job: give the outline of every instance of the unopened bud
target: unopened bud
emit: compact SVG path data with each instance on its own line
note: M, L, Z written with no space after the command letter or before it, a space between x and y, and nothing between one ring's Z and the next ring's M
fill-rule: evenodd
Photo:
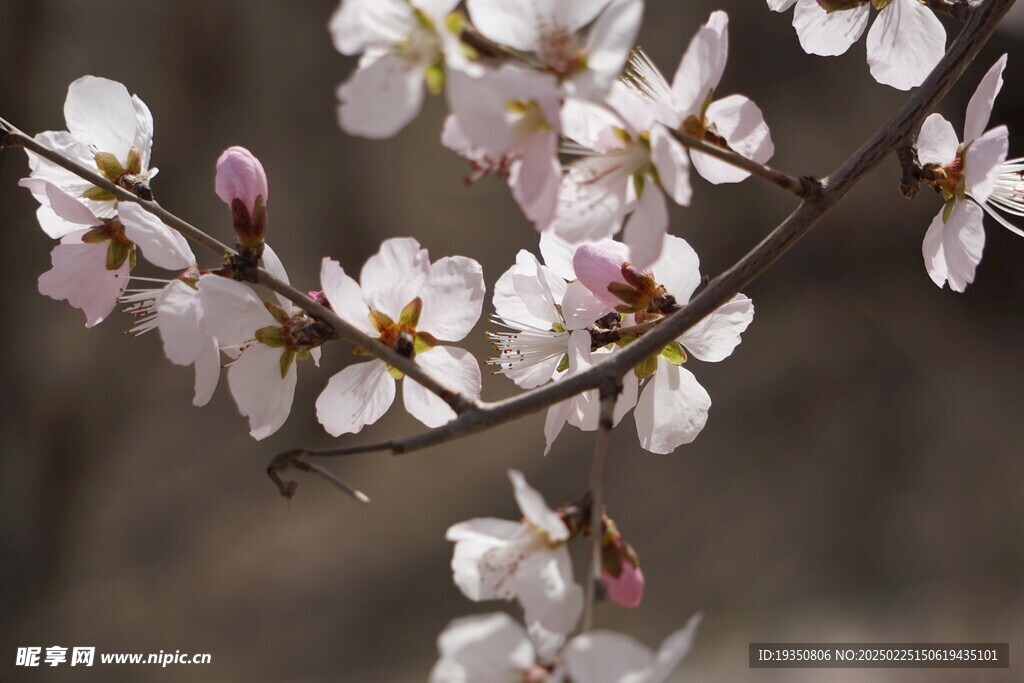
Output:
M623 266L627 264L630 258L628 246L606 238L600 241L584 244L578 247L573 258L573 265L577 278L585 286L600 300L609 306L616 307L623 303L623 295L636 288L623 277ZM608 289L615 284L614 292Z
M234 228L243 247L255 247L262 243L267 229L267 215L266 204L269 192L266 174L259 160L246 149L235 145L224 151L217 162L215 189L217 194L231 209Z
M634 608L640 604L643 594L645 581L636 552L622 537L612 519L603 514L604 531L602 542L602 581L605 586L607 597L620 606Z

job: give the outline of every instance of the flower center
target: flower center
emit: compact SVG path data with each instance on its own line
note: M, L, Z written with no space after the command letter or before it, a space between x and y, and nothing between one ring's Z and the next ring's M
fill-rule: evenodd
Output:
M565 27L553 27L541 34L538 54L544 63L555 73L561 76L570 76L586 67L586 56L577 42L573 33Z

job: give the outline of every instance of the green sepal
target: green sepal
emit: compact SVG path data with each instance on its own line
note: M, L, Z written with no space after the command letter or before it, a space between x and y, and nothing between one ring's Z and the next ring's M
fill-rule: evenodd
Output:
M93 186L82 193L81 198L97 201L114 201L117 199L115 195L101 188Z
M638 379L644 379L653 375L657 369L657 355L652 355L647 357L634 367L634 373Z
M422 310L422 298L417 297L404 307L400 314L400 317L398 322L400 326L407 327L415 329L418 324Z
M618 139L624 144L628 144L632 142L632 138L628 131L623 128L616 126L612 127L613 132Z
M107 241L111 239L110 231L106 225L102 225L97 227L92 228L82 235L81 240L83 243L92 244L98 244Z
M819 0L819 5L828 13L855 9L869 1L867 0ZM888 0L871 0L878 10L876 2L884 2L888 5Z
M420 354L430 350L439 344L439 342L434 336L429 333L423 332L417 332L414 338L414 354Z
M400 380L404 377L404 373L400 370L389 364L387 366L387 370L390 376L396 380Z
M116 270L122 267L126 260L128 260L135 245L130 242L112 239L109 242L106 258L106 270Z
M560 334L566 332L565 327L561 323L555 322L552 325L552 331Z
M275 325L271 325L256 330L255 335L255 339L259 342L272 348L281 348L285 346L285 337L283 328Z
M121 163L112 153L100 152L95 155L94 159L102 175L112 182L114 182L124 174L125 170Z
M891 3L892 0L872 0L872 5L876 10L880 10L884 9L887 5Z
M688 359L687 353L679 342L673 342L663 348L660 354L663 357L670 363L674 365L683 365Z
M563 354L556 368L556 372L564 372L569 369L570 363L568 354Z
M943 223L948 222L956 203L955 197L951 197L946 203L943 209Z
M424 77L425 84L429 92L433 95L438 95L443 92L445 83L445 69L442 61L438 60L426 67Z
M617 347L623 348L637 339L637 336L627 335L620 338L614 342Z
M616 282L610 282L607 288L609 292L624 303L632 307L636 307L641 303L642 295L635 287L624 283Z
M639 144L650 152L651 148L650 133L647 131L643 131L638 136L638 140Z
M135 244L132 243L129 250L129 270L133 270L137 264L137 257L138 251Z
M604 571L614 578L618 578L621 574L623 569L620 555L616 546L611 543L603 543L601 549L601 564Z
M645 176L641 173L635 173L632 177L633 183L637 198L642 197L645 185Z
M368 316L371 323L377 332L381 334L394 326L394 321L387 315L378 311L371 311Z
M285 378L291 365L295 358L295 351L286 348L282 353L280 360L280 367L282 380Z
M138 175L142 173L141 160L141 154L137 147L133 146L129 151L127 158L127 169L130 173Z
M460 37L468 22L467 16L459 11L453 11L446 16L444 20L445 25L449 32L455 36Z
M425 12L418 7L414 7L413 9L417 20L421 27L427 29L434 29L434 24L433 19Z
M290 318L290 317L282 307L275 303L267 301L263 303L267 310L278 323L283 324L287 322Z
M700 116L702 120L706 118L706 113L708 108L713 101L714 95L714 89L710 88L702 103Z

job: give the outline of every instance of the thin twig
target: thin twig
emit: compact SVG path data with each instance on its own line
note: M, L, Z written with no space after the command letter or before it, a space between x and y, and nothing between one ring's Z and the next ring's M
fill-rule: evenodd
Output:
M597 596L597 590L602 571L601 554L603 537L602 514L604 509L605 485L610 436L614 424L613 420L615 403L622 386L615 382L609 382L602 385L600 392L600 413L589 482L587 498L590 502L589 521L590 534L584 610L582 619L581 632L587 632L593 628L594 607Z
M671 129L671 134L685 147L707 154L748 172L752 175L767 181L807 201L815 201L821 194L821 185L819 181L809 176L798 178L747 158L731 150L711 143L677 129Z
M769 268L797 242L865 176L915 133L920 124L959 79L993 32L999 21L1014 4L1014 0L989 0L973 13L969 21L929 77L890 120L829 177L822 181L822 194L817 201L805 201L781 224L734 265L714 279L692 300L634 342L597 363L589 370L497 402L484 402L443 426L369 446L300 451L305 455L320 456L345 455L357 452L389 451L395 454L409 453L477 433L543 409L584 391L598 388L609 378L616 379L650 355L657 352L729 300Z
M285 481L281 479L280 473L292 467L319 476L362 503L368 504L372 501L366 494L350 486L328 470L319 465L304 460L301 456L301 452L296 450L277 456L267 468L268 476L277 484L282 495L288 498L293 496L298 486L297 482L291 480Z
M303 292L280 280L262 268L257 271L257 283L287 298L308 314L329 324L340 338L355 344L399 370L441 398L457 413L462 413L478 404L477 400L449 389L422 369L414 360L404 356L361 331L329 309L314 301ZM31 137L7 123L10 130L5 134L4 145L11 147L23 147L114 195L118 200L134 202L189 239L214 253L222 259L235 253L233 249L165 209L155 201L143 199L111 182L106 178L92 170L39 143Z

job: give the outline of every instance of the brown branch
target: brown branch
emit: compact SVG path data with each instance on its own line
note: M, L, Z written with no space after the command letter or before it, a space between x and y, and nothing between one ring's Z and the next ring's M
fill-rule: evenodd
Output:
M924 4L937 13L949 16L959 21L967 21L976 9L977 5L973 5L967 0L923 0Z
M324 479L360 502L367 504L371 502L369 497L359 490L355 489L321 466L304 460L301 456L301 451L295 450L277 456L267 468L268 475L277 485L282 495L290 499L297 489L298 485L294 480L285 481L281 479L280 473L293 467L302 471L312 473Z
M814 201L804 200L790 216L734 265L714 279L692 300L678 311L660 321L636 341L597 363L589 370L497 402L484 402L443 426L369 446L300 451L303 455L326 456L382 451L403 454L437 445L483 431L541 410L584 391L596 389L610 379L616 380L648 356L657 352L733 297L768 269L797 242L865 176L915 133L923 120L957 81L994 31L999 21L1013 5L1014 0L988 0L979 6L940 62L922 85L889 121L830 176L822 181L821 195Z
M600 390L600 413L587 495L590 504L589 513L589 550L587 570L585 602L581 625L581 633L593 629L594 604L597 598L598 583L601 577L602 534L602 515L604 510L605 484L611 430L614 426L614 409L617 397L622 388L620 381L617 379L603 383Z
M414 361L366 334L339 316L335 312L312 300L308 295L275 277L264 269L257 269L257 283L287 298L306 313L329 324L341 339L351 342L398 369L442 399L457 413L463 413L479 405L477 400L449 389L441 382L427 373ZM112 194L120 201L134 202L189 239L214 253L222 260L235 254L233 249L163 208L156 201L144 199L116 185L98 173L46 147L5 121L0 120L6 130L0 140L0 147L22 147L73 173Z
M678 142L686 147L712 156L748 172L752 175L767 181L807 201L814 201L821 196L821 183L810 175L798 178L747 158L731 150L711 143L677 129L669 130Z

